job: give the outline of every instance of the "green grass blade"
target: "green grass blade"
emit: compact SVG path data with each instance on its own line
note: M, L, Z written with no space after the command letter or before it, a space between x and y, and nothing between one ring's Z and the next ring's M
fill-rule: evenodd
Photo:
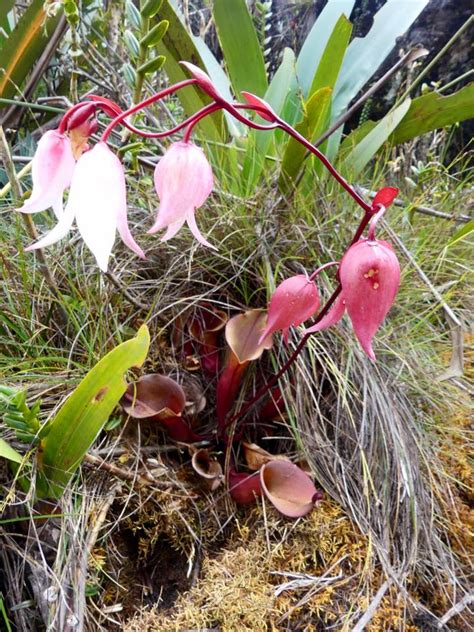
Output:
M473 219L460 228L451 238L447 244L447 248L462 240L467 238L469 236L474 232L474 219Z
M352 31L352 25L343 13L336 23L322 55L321 59L314 76L309 93L311 95L318 90L325 87L334 88L340 71Z
M400 144L427 132L471 118L474 114L474 82L472 82L449 96L441 96L434 91L413 100L406 116L393 133L389 140L395 144Z
M354 38L348 47L335 88L331 116L332 122L336 119L345 111L352 100L358 93L372 78L378 69L393 49L399 36L405 33L428 3L429 0L411 0L403 3L403 11L400 5L400 0L388 0L375 16L373 25L368 34L362 38ZM327 154L332 161L337 154L342 135L343 126L330 137Z
M374 156L405 116L410 107L411 99L406 99L402 104L390 112L376 124L376 125L355 147L347 156L342 164L342 170L344 174L350 174L351 177L356 177Z
M4 439L0 438L0 458L4 458L12 462L19 464L22 462L22 456L7 443Z
M150 341L149 333L146 326L142 326L135 337L119 345L98 362L96 366L90 371L63 405L50 424L49 431L42 445L42 452L39 464L39 475L37 489L40 495L59 496L101 430L126 389L124 374L128 369L142 365L147 355Z
M242 170L242 181L246 192L250 193L256 186L265 164L266 156L275 157L274 141L277 135L273 132L250 130L248 140L248 146ZM285 47L282 60L265 94L264 98L272 107L277 114L281 114L290 91L296 83L295 68L295 60L294 51Z
M264 95L268 87L267 75L263 55L255 28L245 0L214 0L213 13L219 40L224 56L227 68L235 92L239 97L241 90L247 90L260 96Z

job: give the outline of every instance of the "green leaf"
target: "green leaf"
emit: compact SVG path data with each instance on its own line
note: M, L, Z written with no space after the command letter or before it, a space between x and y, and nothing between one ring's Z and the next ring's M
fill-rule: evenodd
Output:
M472 82L449 96L442 96L434 92L421 96L413 100L406 116L390 137L390 141L395 144L400 144L430 131L471 118L474 114L474 82Z
M343 13L336 23L322 55L311 85L309 93L311 95L318 90L324 87L329 87L334 88L336 83L352 31L352 25Z
M58 497L80 464L83 458L108 420L127 387L124 377L125 372L132 367L140 367L146 359L150 341L149 333L146 326L142 326L135 337L119 345L98 362L96 366L90 371L63 405L49 425L49 431L43 442L41 457L39 463L39 476L37 484L38 494Z
M170 84L189 79L189 75L178 62L184 60L190 61L208 72L213 80L215 79L210 71L208 63L204 63L201 49L207 49L208 57L213 56L201 38L196 38L189 33L184 23L184 19L178 9L174 7L170 0L164 0L160 12L160 18L168 20L170 26L162 39L157 46L158 52L166 57L164 68L168 76ZM210 102L210 98L198 87L194 85L177 92L177 96L183 106L186 116L190 116ZM222 114L218 113L207 117L198 124L198 130L205 139L222 142L226 139L227 131ZM199 49L196 43L200 39Z
M144 46L150 47L155 46L159 43L165 34L169 27L169 23L168 20L161 20L160 22L151 28L145 36L141 39L140 44Z
M243 89L260 96L264 95L268 87L267 75L263 55L255 28L245 0L214 0L213 14L218 36L234 91L238 97Z
M126 0L125 8L127 17L133 27L139 29L141 28L141 18L139 10L134 5L132 0Z
M162 0L147 0L144 4L140 11L143 18L148 19L154 17L160 9L162 4Z
M342 14L349 16L355 3L355 0L329 0L325 7L318 17L316 21L305 40L298 57L297 66L297 74L301 88L305 96L309 96L315 90L310 90L316 73L328 44L330 37L332 38L336 26L340 21ZM318 87L325 87L321 85Z
M400 105L389 113L375 125L375 126L355 147L347 156L342 165L343 172L350 175L355 178L364 168L373 157L407 113L410 107L411 99L408 98Z
M295 126L297 131L311 141L320 136L325 126L327 119L327 115L331 105L332 89L328 87L320 89L312 95L305 107L304 117L302 121ZM287 192L290 187L297 184L298 177L304 165L304 162L307 151L299 142L292 138L289 138L281 166L281 174L279 180L280 191Z
M447 244L447 248L462 240L465 239L474 232L474 219L473 219L459 229L451 238Z
M412 0L404 3L401 11L400 0L387 0L385 4L375 15L373 25L368 34L362 38L354 38L347 49L339 76L334 91L331 120L337 119L345 111L352 100L371 79L393 49L399 36L405 33L428 3L429 0ZM332 160L336 156L343 131L343 125L329 139L328 157Z
M2 44L6 37L11 31L11 25L10 21L9 14L14 5L15 0L2 0L0 8L0 45Z
M151 74L158 71L162 68L165 63L166 59L164 55L158 55L147 62L141 65L137 70L138 74Z
M61 8L54 17L47 17L44 8L44 0L34 0L22 16L8 38L4 41L0 49L0 98L11 98L17 94L20 86L43 52L50 40L50 37L56 28L61 17Z
M7 443L4 439L0 438L0 458L4 458L12 462L19 464L22 462L22 456Z

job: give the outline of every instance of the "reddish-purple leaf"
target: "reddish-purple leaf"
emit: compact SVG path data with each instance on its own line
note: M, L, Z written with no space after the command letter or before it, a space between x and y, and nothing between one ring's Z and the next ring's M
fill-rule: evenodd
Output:
M251 504L256 502L257 497L262 496L262 489L260 479L258 474L248 475L244 473L239 473L232 469L229 472L228 482L229 486L229 492L233 500L238 504Z
M171 417L180 416L185 406L186 400L185 393L179 384L172 379L166 376L158 374L150 374L141 377L137 382L129 384L128 388L121 401L121 405L128 414L135 418L145 418L154 417L158 419L165 419Z
M297 518L306 515L314 506L314 502L320 498L317 490L308 475L291 462L283 460L273 460L263 465L260 471L260 479L263 492L279 512L288 517Z

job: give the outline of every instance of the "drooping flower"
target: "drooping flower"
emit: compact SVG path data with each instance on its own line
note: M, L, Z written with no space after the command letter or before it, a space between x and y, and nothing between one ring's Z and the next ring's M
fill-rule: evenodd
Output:
M144 253L134 240L129 229L127 219L126 187L124 171L120 161L104 142L99 142L94 148L82 155L77 162L73 176L67 204L64 213L55 227L41 239L27 248L28 251L51 245L65 236L70 229L75 218L81 236L94 255L100 268L106 272L117 229L124 243L139 256L144 258Z
M202 236L197 226L195 218L195 210L203 205L213 189L213 176L211 167L203 151L191 142L181 141L172 144L159 161L156 166L154 174L155 187L160 200L160 205L155 223L148 232L152 234L166 228L166 232L160 241L166 241L173 238L186 221L197 241L210 248L217 249Z
M268 318L267 325L260 338L260 342L269 335L278 330L282 329L285 342L288 340L289 326L297 326L315 314L319 307L320 303L318 291L315 283L309 279L306 275L302 274L291 277L283 281L276 289L271 298L268 309Z
M365 352L374 361L375 355L372 348L372 340L393 303L400 283L400 266L392 247L387 242L368 238L360 241L349 248L342 259L339 270L343 299L357 338Z
M38 144L32 163L32 175L33 187L31 196L26 200L22 207L17 210L23 213L36 213L52 207L55 214L58 219L63 215L63 195L66 188L70 185L76 162L72 150L69 138L57 130L50 130L43 135Z

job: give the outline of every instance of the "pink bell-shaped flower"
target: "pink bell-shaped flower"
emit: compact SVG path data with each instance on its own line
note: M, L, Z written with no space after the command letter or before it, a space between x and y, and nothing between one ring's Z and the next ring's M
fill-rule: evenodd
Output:
M202 244L216 250L201 234L196 224L195 215L195 210L203 205L213 189L213 176L211 167L203 151L191 142L179 141L171 145L157 164L154 173L155 186L160 202L156 221L148 233L153 233L166 228L166 232L160 241L166 241L173 238L186 221L197 240Z
M267 325L260 338L259 343L275 331L282 329L285 342L287 342L288 338L289 327L298 325L309 318L314 315L319 308L320 302L318 291L315 282L310 280L305 274L294 276L283 281L276 289L271 298L268 309L268 318Z
M64 213L55 227L39 241L27 248L28 251L51 245L65 236L70 229L75 218L80 233L87 245L94 255L100 268L106 272L117 229L124 243L139 256L144 258L144 253L131 236L127 220L126 185L123 167L119 159L107 146L104 142L100 142L92 149L84 153L77 162L73 176L67 204Z
M400 266L392 247L387 242L368 238L360 241L349 248L342 259L339 271L343 297L347 311L352 322L355 334L365 352L374 361L375 355L372 348L372 340L393 303L400 284Z
M25 202L22 207L17 210L23 213L36 213L52 207L58 219L63 215L63 192L70 185L76 162L74 158L69 138L57 130L49 130L41 137L32 161L32 175L33 187L31 196Z

